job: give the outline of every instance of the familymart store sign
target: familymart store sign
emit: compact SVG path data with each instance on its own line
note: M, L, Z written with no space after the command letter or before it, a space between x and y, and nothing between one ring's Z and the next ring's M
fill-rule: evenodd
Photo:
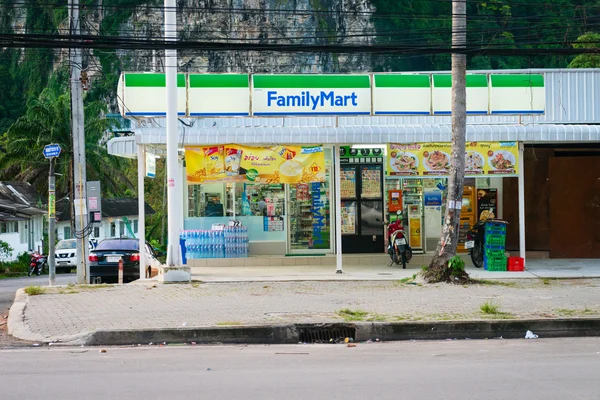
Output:
M450 115L451 101L451 80L448 74L372 74L322 75L208 74L178 74L178 114L192 117L279 116L344 115ZM542 74L492 74L467 74L467 113L483 115L490 114L543 114L545 109L545 95L544 78ZM118 87L121 114L125 117L153 117L166 115L166 80L164 74L146 73L122 73Z
M371 96L370 75L252 75L252 114L258 116L295 115L324 115L329 114L342 115L346 114L359 115L371 115Z

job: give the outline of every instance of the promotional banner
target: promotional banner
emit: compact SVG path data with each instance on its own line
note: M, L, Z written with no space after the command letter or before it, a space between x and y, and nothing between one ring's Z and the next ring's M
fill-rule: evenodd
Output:
M386 164L386 177L419 176L445 176L449 174L452 143L414 143L412 144L388 144L387 149L388 160ZM467 142L466 149L465 176L474 177L490 175L497 176L516 176L518 172L518 142Z
M270 184L279 183L298 183L325 182L325 160L323 147L319 145L313 146L281 146L255 147L232 144L227 145L198 147L185 147L185 153L187 180L189 184L228 182L246 182Z

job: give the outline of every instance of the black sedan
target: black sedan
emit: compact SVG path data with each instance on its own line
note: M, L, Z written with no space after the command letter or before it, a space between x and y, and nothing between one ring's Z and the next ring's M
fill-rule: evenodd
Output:
M91 283L112 283L118 281L119 261L123 260L123 282L130 282L140 278L140 265L139 240L130 238L117 238L113 239L104 239L89 254L90 278ZM155 255L151 247L147 243L146 248L147 265L151 265Z

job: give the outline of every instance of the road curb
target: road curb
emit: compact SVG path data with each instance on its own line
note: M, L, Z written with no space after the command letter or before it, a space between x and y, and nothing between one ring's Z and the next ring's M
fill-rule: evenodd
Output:
M25 293L24 289L18 289L15 295L15 298L9 312L7 323L7 330L8 334L22 340L43 343L48 343L59 342L63 344L76 345L85 344L90 334L89 332L84 332L74 335L69 336L65 335L60 337L46 336L32 332L27 325L25 319L25 312L27 305L29 296Z
M10 308L7 323L7 328L8 334L23 340L34 341L39 340L43 336L34 334L29 330L24 321L24 315L27 304L28 297L24 290L25 289L17 289L12 306Z
M357 341L377 340L384 341L461 339L524 338L526 331L530 330L542 338L600 336L600 319L570 318L568 319L504 320L486 321L461 321L374 323L340 323L298 324L259 326L206 327L190 328L128 330L99 330L91 333L84 339L85 345L122 345L174 343L221 344L290 344L306 342L334 342L345 337L339 335L340 331Z

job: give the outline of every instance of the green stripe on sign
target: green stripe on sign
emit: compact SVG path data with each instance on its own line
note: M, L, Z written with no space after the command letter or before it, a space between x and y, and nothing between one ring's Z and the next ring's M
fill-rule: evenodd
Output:
M443 75L433 75L433 81L434 87L439 88L447 87L450 88L451 86L451 75L445 74Z
M166 87L166 78L165 74L147 74L125 73L125 87ZM185 74L177 74L177 87L185 87Z
M384 74L380 75L374 75L375 82L375 86L379 88L391 87L392 88L396 87L400 88L404 87L419 88L430 88L430 80L429 75Z
M190 88L249 88L249 74L189 74Z
M466 74L466 87L470 88L483 87L488 87L487 76L482 74ZM440 88L452 88L452 76L449 74L440 74L438 75L433 75L434 86Z
M541 74L502 74L500 75L491 75L492 87L544 87L544 76Z
M254 88L268 89L273 88L344 88L370 88L370 77L367 75L254 75L253 80Z

